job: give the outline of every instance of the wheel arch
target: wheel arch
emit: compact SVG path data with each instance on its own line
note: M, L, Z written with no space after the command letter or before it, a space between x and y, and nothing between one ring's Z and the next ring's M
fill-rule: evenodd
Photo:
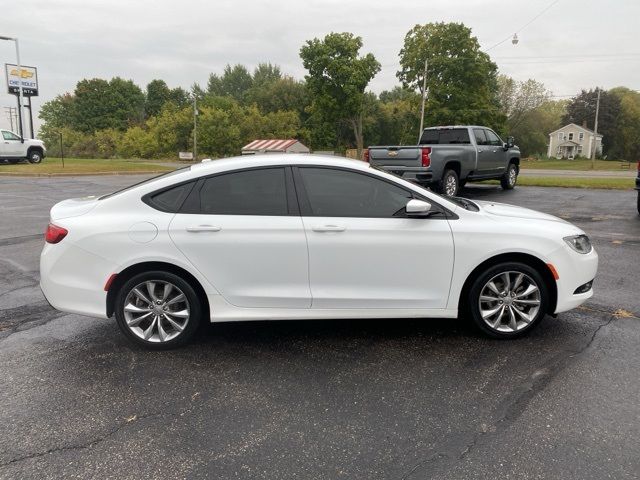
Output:
M509 164L513 163L514 164L517 166L518 170L520 169L520 158L518 157L513 157L509 159Z
M109 287L106 299L106 311L107 317L111 317L114 313L115 307L115 300L118 292L123 285L127 281L137 274L149 271L165 271L179 276L191 285L195 291L202 304L204 319L210 319L210 307L207 295L200 282L189 272L183 268L170 263L157 261L148 261L131 265L119 272Z
M29 146L27 150L27 157L31 156L30 155L34 150L40 152L44 157L44 149L40 146L34 145L36 146Z
M457 173L458 179L460 179L461 171L461 161L458 159L448 159L447 161L446 159L442 172L442 176L449 169L453 170Z
M491 267L498 264L508 262L518 262L523 263L535 269L542 277L548 289L549 299L548 309L547 313L551 314L556 311L557 299L557 284L552 272L545 262L539 258L533 255L525 253L513 252L515 253L504 253L488 258L478 265L467 277L462 287L458 301L458 307L459 311L463 311L468 294L473 282L482 272Z

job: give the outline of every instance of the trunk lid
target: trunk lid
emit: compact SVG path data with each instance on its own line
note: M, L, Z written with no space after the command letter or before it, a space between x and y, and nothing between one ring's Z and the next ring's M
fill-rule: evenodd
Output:
M52 221L54 221L66 218L80 216L85 214L92 210L98 204L98 197L94 196L87 196L89 197L76 198L65 200L58 203L53 206L50 212L50 217Z

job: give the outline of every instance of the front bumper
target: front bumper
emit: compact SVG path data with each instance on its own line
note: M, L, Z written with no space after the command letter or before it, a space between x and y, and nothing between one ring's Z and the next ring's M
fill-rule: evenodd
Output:
M557 301L554 313L559 313L567 311L577 307L593 296L593 288L583 293L575 293L577 289L588 282L592 281L596 277L598 266L598 255L594 248L589 254L580 254L573 251L568 247L561 249L560 254L556 255L552 262L558 273L559 277L556 282L557 290Z

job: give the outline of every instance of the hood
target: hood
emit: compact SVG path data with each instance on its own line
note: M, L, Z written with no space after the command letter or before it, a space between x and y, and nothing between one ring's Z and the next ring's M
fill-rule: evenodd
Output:
M98 197L94 196L90 196L86 197L65 200L54 205L50 212L50 219L53 221L65 218L80 216L85 214L92 210L98 204Z
M530 209L512 205L486 201L473 201L481 207L482 211L491 216L502 217L507 217L534 220L543 220L556 222L560 223L569 224L569 222L557 217Z

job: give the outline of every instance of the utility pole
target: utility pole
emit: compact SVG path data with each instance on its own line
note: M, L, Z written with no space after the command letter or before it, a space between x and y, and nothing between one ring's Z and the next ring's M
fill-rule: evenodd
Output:
M10 121L11 129L11 131L14 131L14 111L15 107L4 107L7 113L8 117Z
M193 160L197 162L197 114L198 116L197 107L197 98L194 93L194 122L193 143Z
M594 128L593 145L591 153L591 168L595 170L595 158L597 146L598 125L599 109L601 90L599 87L597 90L597 99L595 117Z
M429 60L425 59L424 72L423 77L422 100L421 108L420 125L418 140L418 144L422 135L424 124L424 114L426 98L426 86L428 66L428 61Z

